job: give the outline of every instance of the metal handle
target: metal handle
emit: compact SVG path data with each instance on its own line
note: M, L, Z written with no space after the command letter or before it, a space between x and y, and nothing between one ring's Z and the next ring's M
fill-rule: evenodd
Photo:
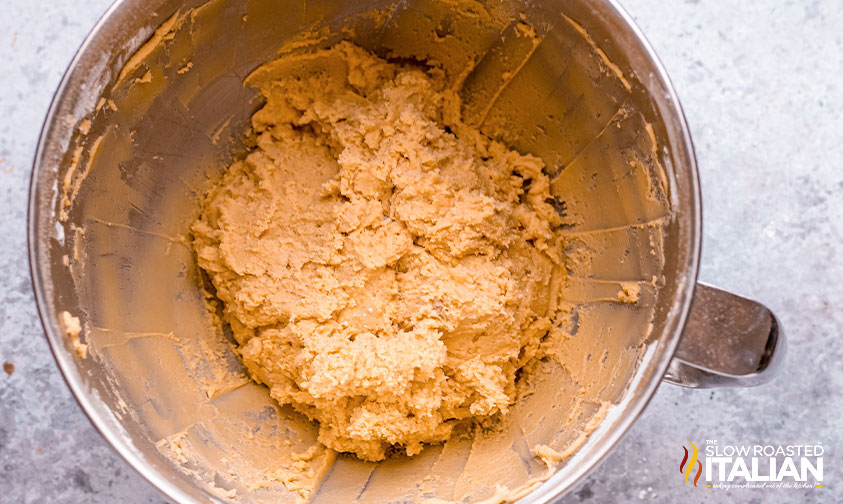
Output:
M770 380L783 360L786 346L780 322L771 311L759 303L702 283L698 283L683 337L665 376L665 380L671 383L692 388L733 387L748 387L762 384Z

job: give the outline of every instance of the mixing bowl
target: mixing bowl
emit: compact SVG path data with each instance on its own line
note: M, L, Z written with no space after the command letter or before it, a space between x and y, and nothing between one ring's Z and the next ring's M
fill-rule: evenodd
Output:
M100 19L68 68L47 115L34 164L29 207L30 260L35 294L48 340L70 389L101 434L139 473L175 501L287 502L309 497L318 502L391 502L427 499L547 502L571 488L607 454L629 428L663 380L691 387L756 385L768 379L783 355L783 341L777 319L762 305L696 282L701 236L700 195L692 143L677 97L654 53L626 13L612 0L421 0L417 1L119 0ZM394 61L423 64L443 73L460 93L464 122L544 161L561 211L575 224L564 227L568 274L562 296L573 307L559 351L568 356L565 366L543 361L530 389L496 429L429 447L416 457L399 457L376 464L327 453L299 455L314 445L315 427L288 407L280 407L244 373L229 337L211 308L190 247L189 232L202 193L230 162L248 148L241 140L262 100L242 80L256 67L282 53L329 46L344 38ZM283 473L290 464L301 464L319 484L309 490ZM565 459L550 472L530 451L542 444ZM74 316L81 320L81 335L74 330Z

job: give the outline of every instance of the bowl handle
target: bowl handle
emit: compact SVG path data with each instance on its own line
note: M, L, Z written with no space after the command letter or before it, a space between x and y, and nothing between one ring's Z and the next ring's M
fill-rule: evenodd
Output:
M773 377L784 358L786 346L781 324L775 315L764 305L703 283L698 283L682 339L664 377L667 382L691 388L736 387L747 387L763 384Z

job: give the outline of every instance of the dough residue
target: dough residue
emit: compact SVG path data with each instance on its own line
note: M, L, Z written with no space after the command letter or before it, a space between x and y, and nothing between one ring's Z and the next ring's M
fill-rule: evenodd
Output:
M267 103L252 117L252 148L244 159L234 162L210 192L192 229L198 263L210 278L251 376L268 387L273 398L319 422L319 441L330 448L376 462L396 448L416 455L425 444L445 441L459 422L484 421L507 412L516 400L519 372L542 354L542 341L550 332L564 274L562 248L556 230L562 223L541 159L516 152L459 122L459 101L438 73L385 61L345 41L330 49L284 57L259 68L246 81L259 89Z
M65 335L70 341L76 352L80 357L85 358L87 357L88 349L88 345L81 342L80 336L82 329L79 318L66 311L62 311L60 314L60 324Z

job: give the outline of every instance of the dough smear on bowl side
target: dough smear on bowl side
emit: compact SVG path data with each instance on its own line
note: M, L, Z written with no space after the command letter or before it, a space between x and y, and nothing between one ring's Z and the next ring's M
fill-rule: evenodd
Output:
M427 444L445 442L459 423L487 421L507 412L516 400L520 372L543 355L542 342L555 326L564 267L558 228L562 225L541 159L513 151L459 121L459 100L438 74L416 67L387 62L345 41L329 49L283 57L258 68L246 81L259 89L267 103L252 117L253 150L231 165L209 194L192 228L198 264L209 276L251 376L268 387L274 400L291 406L319 423L319 441L333 450L352 453L365 460L380 461L396 448L414 456Z

